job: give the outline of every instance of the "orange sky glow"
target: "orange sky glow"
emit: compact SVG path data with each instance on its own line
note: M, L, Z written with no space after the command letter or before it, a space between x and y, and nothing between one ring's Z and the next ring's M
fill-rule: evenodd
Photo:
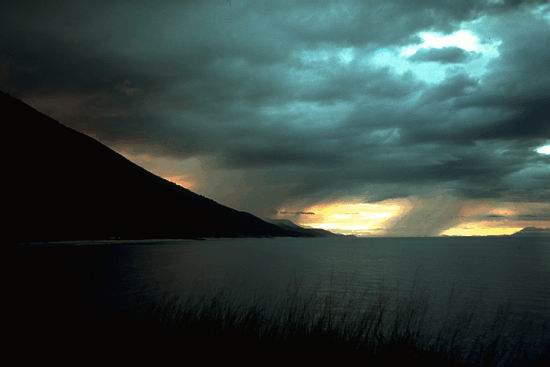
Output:
M362 236L384 236L398 219L408 213L413 207L413 200L405 199L395 199L376 203L363 203L356 201L338 201L310 206L301 210L294 210L284 209L280 210L278 216L295 221L299 225L329 230L338 233ZM526 227L550 227L550 220L521 220L517 217L531 210L544 210L543 205L535 203L501 203L468 201L464 205L460 214L459 223L439 232L440 236L471 236L510 235Z
M422 199L414 198L391 199L375 203L366 203L354 198L345 199L319 203L305 207L299 206L295 207L291 206L278 208L276 217L280 219L288 219L302 226L325 229L337 233L361 236L384 236L391 232L392 226L401 218L408 214L418 203L422 203ZM461 207L457 221L436 235L445 236L467 236L510 235L526 227L539 227L546 228L550 227L550 221L542 219L532 220L521 219L522 215L534 212L542 213L550 211L550 205L543 203L515 203L480 200L465 200ZM202 194L203 187L201 181L205 175L197 162L192 163L179 161L168 158L160 158L152 155L131 153L123 150L120 153L137 164L168 180L186 188ZM213 197L216 201L221 198Z
M291 213L296 211L285 209L279 210L279 217L290 219L303 226L326 229L338 233L364 236L368 235L375 236L383 235L394 220L410 210L411 206L407 200L389 200L378 203L364 203L356 201L346 201L326 203L314 205L301 210L304 214L299 215L299 218L289 218L289 215L284 213Z

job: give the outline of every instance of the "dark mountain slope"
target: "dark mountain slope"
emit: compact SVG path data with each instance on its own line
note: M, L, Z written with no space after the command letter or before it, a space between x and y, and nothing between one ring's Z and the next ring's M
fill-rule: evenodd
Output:
M269 219L268 222L276 225L281 228L286 229L290 231L298 233L305 237L343 237L344 235L337 234L324 229L303 227L298 225L290 220L280 219Z
M95 140L63 125L14 98L0 92L0 107L3 120L4 175L4 212L8 218L8 238L15 241L42 240L128 238L183 238L206 237L278 236L301 235L266 222L250 214L226 207L154 175Z

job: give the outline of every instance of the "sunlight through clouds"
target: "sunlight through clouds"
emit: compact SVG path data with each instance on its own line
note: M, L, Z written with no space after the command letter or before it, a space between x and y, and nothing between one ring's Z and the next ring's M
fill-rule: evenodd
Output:
M454 46L469 52L479 52L486 51L488 46L481 45L477 36L470 31L466 30L460 30L448 35L444 35L440 33L432 32L423 32L419 33L419 37L424 41L420 44L406 47L402 50L401 55L408 57L413 55L419 50L423 48L441 48Z
M536 152L542 155L550 155L550 144L548 144L543 146L542 146L536 149Z
M491 222L477 222L475 223L465 223L457 227L452 228L441 233L441 235L446 236L499 236L510 235L519 231L524 227L505 227L491 226Z
M549 204L541 203L519 202L501 202L477 200L467 202L462 209L460 215L462 222L441 232L440 235L451 236L475 236L498 235L510 235L526 227L548 228L550 224L548 212L550 208Z
M493 59L499 56L498 48L501 42L492 38L490 43L482 42L479 36L469 29L464 28L449 34L445 34L438 32L421 32L417 34L422 42L398 48L384 48L376 50L370 58L372 64L379 67L389 67L399 73L411 72L417 78L427 83L436 84L441 82L446 78L448 71L467 66L467 73L478 78L486 72L488 63ZM425 53L439 53L440 57L445 51L456 54L455 60L447 62L441 59L425 60L421 57ZM475 27L475 21L463 25Z
M377 203L365 203L354 201L339 201L319 204L311 206L299 212L294 212L286 210L279 211L279 215L288 219L294 220L298 224L307 227L319 228L332 231L336 233L357 235L362 236L367 235L371 236L384 235L387 230L393 223L395 219L405 214L411 209L411 205L408 200L404 199L398 200L389 200ZM283 213L308 213L308 215L300 215L299 218L290 218Z

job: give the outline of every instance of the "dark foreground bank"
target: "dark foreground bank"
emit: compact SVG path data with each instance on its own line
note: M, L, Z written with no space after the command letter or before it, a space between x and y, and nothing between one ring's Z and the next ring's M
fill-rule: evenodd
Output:
M105 318L95 318L60 304L47 310L41 309L40 299L33 304L22 305L11 315L9 333L14 341L31 351L36 345L64 355L67 350L98 353L105 350L130 353L135 357L141 354L184 355L199 353L206 355L230 353L277 355L305 353L314 359L328 354L341 357L342 361L352 356L359 357L363 365L372 366L550 366L550 351L546 331L526 327L511 329L504 310L492 320L486 320L486 329L480 329L474 311L468 310L436 319L431 316L430 305L420 297L400 302L382 296L367 300L357 300L363 310L358 313L353 302L343 304L332 296L303 295L299 288L289 288L286 294L273 303L258 298L244 305L224 293L167 299L159 303L136 306Z

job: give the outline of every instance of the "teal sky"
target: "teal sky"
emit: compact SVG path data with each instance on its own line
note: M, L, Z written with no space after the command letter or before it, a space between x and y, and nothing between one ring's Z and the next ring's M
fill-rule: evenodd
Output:
M85 132L156 173L228 205L266 217L278 216L347 233L382 234L505 233L526 226L550 227L550 5L545 1L252 1L78 1L46 1L19 1L5 6L0 16L0 87L79 131Z

